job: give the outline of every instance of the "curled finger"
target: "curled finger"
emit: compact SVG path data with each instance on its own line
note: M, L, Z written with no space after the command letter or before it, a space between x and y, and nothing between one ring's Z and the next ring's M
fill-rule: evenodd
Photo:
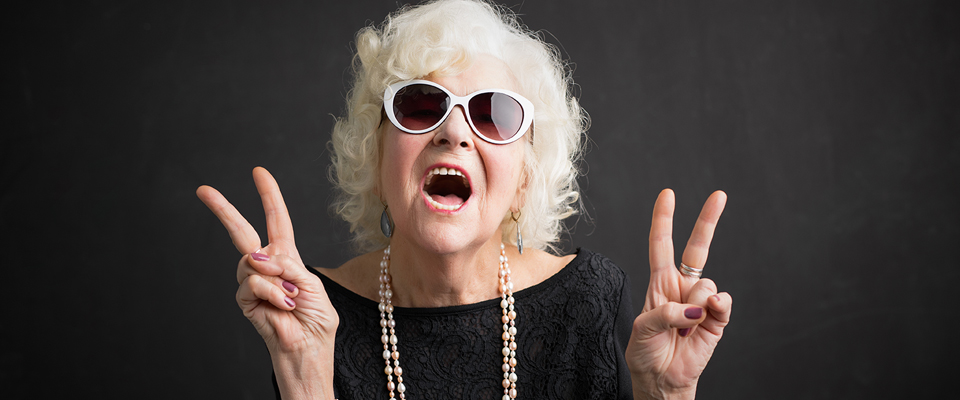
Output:
M267 301L276 308L289 311L294 309L296 305L295 301L286 294L279 286L259 275L249 275L241 284L237 293L237 303L249 318L249 313L263 301Z
M732 296L726 292L721 292L716 294L709 296L707 300L707 308L710 318L706 319L700 326L718 336L722 335L723 328L729 323L732 311Z
M634 323L632 336L638 340L644 340L671 329L677 329L681 336L685 336L689 333L689 329L703 321L706 315L704 308L693 304L687 304L672 302L668 302L643 313L635 319Z
M709 298L717 293L717 287L714 281L708 278L704 278L698 280L687 293L687 298L683 300L688 304L695 305L707 309ZM683 336L688 335L696 330L698 326L692 326Z
M285 267L279 264L284 259L280 257L272 257L265 254L253 253L243 257L238 264L237 273L237 277L238 283L242 283L248 277L252 275L258 275L283 289L289 297L293 298L297 296L299 289L296 285L286 280L281 277Z

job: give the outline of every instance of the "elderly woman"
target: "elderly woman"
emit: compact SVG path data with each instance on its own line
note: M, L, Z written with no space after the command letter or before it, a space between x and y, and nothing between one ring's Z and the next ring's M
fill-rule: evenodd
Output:
M580 248L576 254L556 255L554 246L565 218L577 212L576 165L586 121L570 90L571 82L554 49L521 27L511 13L479 1L449 0L403 9L378 28L367 28L358 33L355 78L345 113L333 129L331 177L341 194L334 208L350 225L363 254L336 268L309 269L300 260L288 214L276 182L265 169L256 168L253 175L267 215L268 245L262 247L260 236L219 192L205 185L197 194L224 224L242 256L238 268L238 304L268 345L279 395L285 399L462 399L694 398L698 380L729 320L732 300L709 280L699 278L726 196L720 191L708 198L677 270L671 237L674 195L665 189L656 202L650 238L651 278L643 314L632 314L625 273L605 257Z

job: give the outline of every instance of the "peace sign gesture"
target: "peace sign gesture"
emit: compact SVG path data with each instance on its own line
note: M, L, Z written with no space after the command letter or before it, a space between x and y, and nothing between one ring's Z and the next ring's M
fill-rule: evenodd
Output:
M681 273L675 264L672 231L675 198L672 190L665 189L660 194L655 205L650 236L650 258L651 276L642 314L636 318L626 354L626 360L631 371L635 398L694 398L699 377L710 358L730 318L732 299L726 292L718 293L715 283L709 279L701 279L695 272L704 268L716 225L726 202L726 195L721 191L714 192L706 201L682 256L682 264L693 270L693 273Z
M219 219L228 232L235 246L243 255L237 267L237 280L240 285L236 295L238 305L263 338L270 352L283 398L326 395L332 399L332 378L334 338L339 321L336 311L330 302L319 279L306 269L296 248L292 224L277 183L265 168L258 167L252 172L266 215L268 244L263 248L259 235L244 217L215 189L209 186L198 187L197 195Z

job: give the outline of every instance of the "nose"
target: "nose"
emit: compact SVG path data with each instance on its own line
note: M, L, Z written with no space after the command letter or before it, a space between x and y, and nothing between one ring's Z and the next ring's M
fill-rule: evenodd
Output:
M466 113L462 106L457 105L448 116L438 129L433 139L433 143L438 146L447 146L464 148L468 150L474 148L474 136L470 126L467 120Z

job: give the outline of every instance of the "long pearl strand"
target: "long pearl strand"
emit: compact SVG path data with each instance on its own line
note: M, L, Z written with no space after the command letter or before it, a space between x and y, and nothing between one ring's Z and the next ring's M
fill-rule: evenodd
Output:
M387 388L391 399L397 398L406 399L405 394L406 389L402 377L403 371L399 362L399 352L397 348L396 323L393 317L392 292L391 284L392 278L389 271L390 247L384 250L383 258L380 264L380 299L379 308L381 320L380 325L382 329L383 356L386 365L384 370L387 380ZM503 358L503 378L502 385L504 389L502 400L510 400L517 398L517 376L516 371L517 361L516 354L517 346L516 339L517 329L515 325L517 314L514 307L513 286L508 262L505 252L505 246L501 244L499 260L499 289L501 297L501 302L503 330L501 337L503 344L502 354Z

